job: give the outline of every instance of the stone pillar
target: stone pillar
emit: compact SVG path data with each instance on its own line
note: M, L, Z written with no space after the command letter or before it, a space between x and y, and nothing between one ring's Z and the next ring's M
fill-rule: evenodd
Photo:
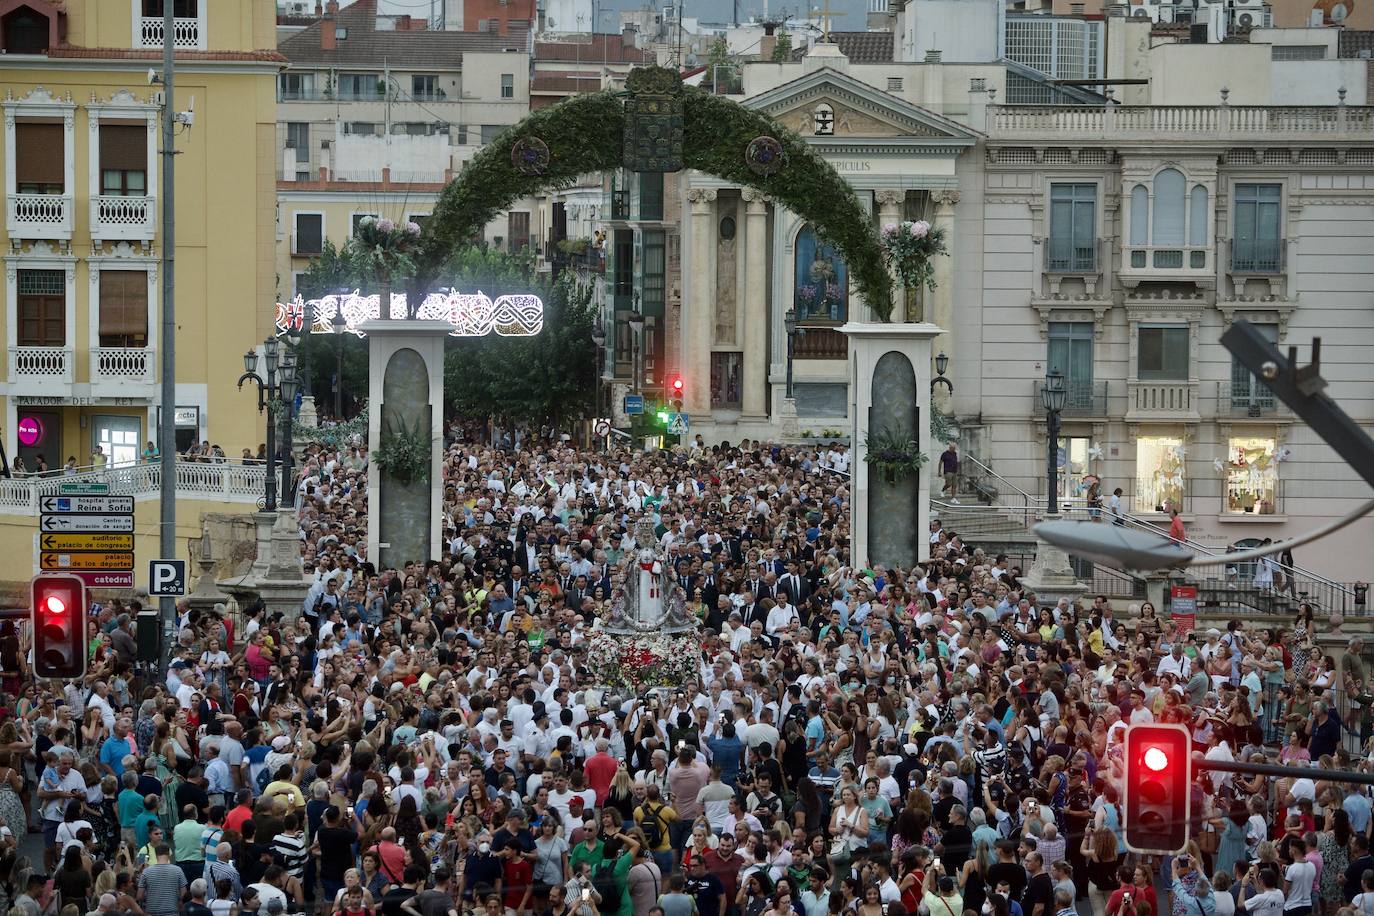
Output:
M851 475L851 533L852 555L856 565L876 562L906 566L929 559L929 508L930 478L938 450L928 436L931 351L931 340L944 331L930 323L850 322L839 329L848 336L850 365L854 368L857 390L851 393L854 415ZM890 425L894 418L889 415L902 408L907 416L894 419L915 436L921 450L931 457L914 481L910 478L889 482L870 474L865 443L871 424ZM875 376L890 377L894 360L904 371L909 364L910 393L880 389Z
M766 419L768 408L766 369L770 361L767 333L769 312L768 291L767 197L757 189L745 188L742 196L746 203L745 250L745 287L742 343L744 356L742 406L742 420Z
M945 229L947 249L951 252L946 256L937 256L934 260L934 278L937 285L935 289L926 291L925 299L930 305L928 320L945 330L932 343L932 354L943 351L949 354L951 347L948 331L953 327L953 291L955 236L955 208L962 196L958 190L935 191L932 196L935 205L933 227Z
M430 466L427 480L405 484L388 476L385 480L376 462L368 462L368 511L367 558L379 568L440 558L442 551L443 371L445 340L453 328L447 321L382 319L366 322L361 329L368 335L370 372L368 446L374 450L380 442L384 415L427 428L430 441Z
M902 222L906 193L904 189L879 189L874 192L875 203L878 209L878 222L880 231L886 225ZM892 279L891 286L893 293L893 313L892 317L894 321L919 321L923 318L914 307L917 303L905 303L905 291L897 280L895 271L888 270Z
M691 207L691 249L692 295L684 331L682 367L687 380L687 398L684 407L687 413L705 418L710 413L710 356L713 333L713 307L714 273L711 266L714 231L714 205L718 191L708 188L692 188L687 192Z

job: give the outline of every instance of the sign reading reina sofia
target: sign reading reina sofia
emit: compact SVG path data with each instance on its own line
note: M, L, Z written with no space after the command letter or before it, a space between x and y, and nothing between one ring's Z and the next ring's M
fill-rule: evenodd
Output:
M494 333L501 336L532 336L542 331L544 307L541 298L531 294L507 294L493 300L479 290L475 295L450 290L430 293L425 296L418 310L417 319L445 321L453 326L452 336L481 337ZM380 295L363 296L357 291L308 300L299 296L288 303L275 303L275 323L279 334L306 329L313 333L335 333L334 318L341 313L344 319L343 330L363 337L362 324L381 318ZM408 318L406 294L392 292L388 318L395 320Z

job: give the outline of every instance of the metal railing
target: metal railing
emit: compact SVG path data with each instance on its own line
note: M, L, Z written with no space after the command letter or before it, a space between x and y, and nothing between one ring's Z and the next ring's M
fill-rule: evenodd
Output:
M1245 384L1240 384L1230 381L1217 382L1217 412L1219 416L1246 417L1265 417L1287 412L1286 406L1279 400L1269 388L1257 380L1252 380Z
M1286 261L1286 239L1233 239L1229 241L1230 253L1230 272L1246 274L1278 274L1284 272Z
M62 484L97 483L109 485L111 494L134 496L136 500L158 499L160 495L161 467L160 462L139 462L130 464L82 471L74 474L54 473L0 480L0 514L39 514L39 497L59 495ZM236 503L256 503L264 494L265 464L201 463L178 460L175 464L177 497Z
M966 470L970 464L998 484L997 488L984 488L992 494L991 506L985 507L959 505L955 507L941 500L932 499L932 505L957 510L998 511L1009 517L1020 519L1028 530L1044 512L1046 504L1045 497L1029 493L970 453L961 457L961 476L972 485L982 479ZM1275 560L1272 565L1287 579L1293 578L1297 594L1314 599L1323 610L1351 610L1356 608L1354 585L1338 582L1297 566L1287 566ZM1087 520L1092 512L1083 499L1059 499L1059 507L1062 517L1077 520ZM1169 529L1129 513L1123 513L1121 521L1124 526L1169 538ZM1231 551L1210 546L1186 537L1180 542L1197 554L1210 557L1223 556ZM1113 521L1104 507L1099 514L1104 525ZM997 503L1008 491L1011 505Z
M1065 381L1066 394L1064 407L1060 414L1066 417L1105 417L1107 413L1108 381L1072 380ZM1036 379L1033 383L1033 404L1043 404L1041 392L1044 382Z
M1071 239L1060 239L1050 238L1045 245L1044 266L1045 271L1051 273L1097 273L1099 239L1085 244L1080 244Z

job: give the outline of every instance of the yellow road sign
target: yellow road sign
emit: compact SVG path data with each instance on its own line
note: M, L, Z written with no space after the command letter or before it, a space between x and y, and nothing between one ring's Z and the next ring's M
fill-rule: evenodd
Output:
M40 556L40 568L44 570L133 570L134 552L73 553L44 552Z
M82 533L80 534L44 534L40 536L40 545L43 551L55 552L70 551L128 551L134 549L134 538L133 534Z

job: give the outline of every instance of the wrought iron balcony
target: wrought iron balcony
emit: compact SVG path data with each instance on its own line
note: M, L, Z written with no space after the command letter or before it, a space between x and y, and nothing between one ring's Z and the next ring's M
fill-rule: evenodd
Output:
M1230 244L1230 273L1235 274L1264 275L1284 273L1286 264L1286 241L1282 239L1231 239Z
M1288 408L1262 382L1253 379L1248 383L1243 385L1228 381L1217 382L1217 416L1264 418L1288 414Z
M1061 415L1068 418L1079 417L1107 417L1108 382L1088 380L1065 380L1066 394L1065 403ZM1033 404L1043 404L1041 393L1043 381L1036 379L1033 383Z
M1050 238L1045 245L1044 258L1044 270L1049 273L1070 274L1094 274L1098 272L1098 249L1100 242L1096 240L1084 243L1071 239L1060 239Z

